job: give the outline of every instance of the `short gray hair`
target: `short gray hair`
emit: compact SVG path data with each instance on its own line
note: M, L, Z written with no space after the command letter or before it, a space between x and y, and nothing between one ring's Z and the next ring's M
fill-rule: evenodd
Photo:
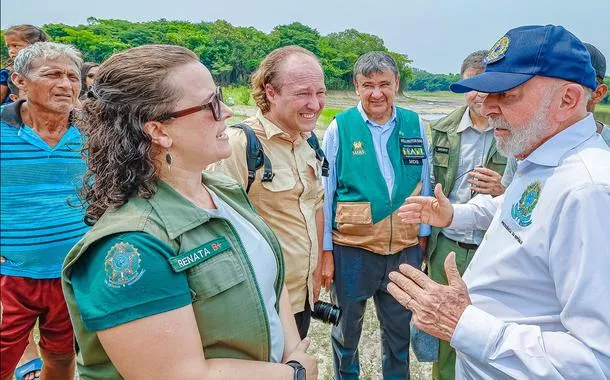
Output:
M485 70L485 65L483 62L484 58L488 55L488 50L478 50L468 55L464 60L461 67L460 72L460 76L462 77L464 73L467 69L472 68L481 71L481 72Z
M51 42L38 42L28 46L20 51L14 61L14 72L27 77L32 68L32 63L37 59L55 59L61 57L69 58L78 68L78 74L80 77L80 69L83 63L80 52L77 49L70 45Z
M358 74L368 77L375 73L379 73L389 69L393 72L396 77L399 77L399 70L396 62L392 56L387 53L380 51L374 51L363 54L359 57L354 66L353 75L354 81Z

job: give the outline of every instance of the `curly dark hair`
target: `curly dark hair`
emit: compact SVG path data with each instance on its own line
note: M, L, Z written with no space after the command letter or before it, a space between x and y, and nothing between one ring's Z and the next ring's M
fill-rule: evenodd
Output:
M171 83L171 72L179 66L198 61L198 57L191 51L183 47L167 45L144 45L113 55L99 67L94 86L88 91L87 98L83 103L82 111L77 114L77 123L87 138L84 145L84 155L88 165L88 169L80 195L86 206L85 223L92 226L109 209L121 207L132 196L151 198L156 190L157 168L154 148L150 137L143 129L144 124L174 110L182 94Z

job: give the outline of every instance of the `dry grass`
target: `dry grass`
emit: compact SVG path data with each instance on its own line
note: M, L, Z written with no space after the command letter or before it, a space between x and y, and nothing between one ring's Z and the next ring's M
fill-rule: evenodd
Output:
M363 380L372 380L381 379L381 345L379 323L377 319L374 306L371 299L368 301L363 324L363 329L359 346L359 351L361 372L360 377ZM332 348L330 338L330 332L331 326L323 323L313 319L309 332L312 343L308 351L316 356L318 363L319 380L325 380L334 379L333 367ZM411 353L410 371L412 380L425 380L432 379L431 372L431 364L427 363L421 363L416 360L413 353Z
M409 92L396 96L396 103L401 106L405 107L424 115L445 115L465 103L463 96L452 94L445 92L432 93L416 92ZM355 93L348 91L329 91L326 98L325 110L318 120L318 131L323 132L327 127L335 113L356 105L359 100ZM227 121L227 125L231 125L256 114L256 106L249 104L237 104L230 107L235 116Z

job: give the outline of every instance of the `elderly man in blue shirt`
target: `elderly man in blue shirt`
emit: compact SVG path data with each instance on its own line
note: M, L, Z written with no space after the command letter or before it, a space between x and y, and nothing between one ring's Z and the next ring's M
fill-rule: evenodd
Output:
M610 150L599 135L592 114L587 112L587 104L596 88L595 72L586 48L575 36L560 26L522 26L509 31L488 51L486 72L452 85L452 91L462 92L474 90L489 93L483 104L483 113L494 127L498 150L520 159L514 181L504 195L495 198L480 196L465 205L451 205L438 185L434 197L410 197L398 214L405 223L425 222L437 226L458 226L487 229L483 242L462 279L457 272L453 253L444 262L449 286L439 285L405 265L390 275L389 291L401 304L413 312L413 320L416 326L450 343L457 351L456 377L466 379L601 379L610 377L610 299L607 294L607 272L603 269L610 268L610 236L605 229L610 219Z
M0 240L0 278L2 315L0 330L0 379L12 378L14 372L31 376L41 368L40 358L34 359L14 370L28 343L28 338L36 323L40 333L39 347L43 363L41 379L70 379L74 377L75 352L73 330L61 286L61 266L68 251L90 229L84 222L84 210L78 206L78 192L87 166L82 156L83 138L78 128L71 124L71 115L77 104L80 87L81 54L71 46L49 42L37 42L21 50L15 59L14 68L11 78L25 98L0 108L0 171L1 175Z

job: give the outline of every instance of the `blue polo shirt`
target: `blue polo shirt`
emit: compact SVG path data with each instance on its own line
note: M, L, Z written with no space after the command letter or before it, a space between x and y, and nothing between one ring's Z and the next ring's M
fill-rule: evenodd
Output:
M83 221L84 210L81 206L77 194L87 167L81 155L82 137L80 132L75 126L70 126L56 146L51 147L33 130L22 122L19 111L22 101L9 105L1 107L0 170L1 181L0 186L0 274L40 279L59 278L62 264L67 253L89 228Z

